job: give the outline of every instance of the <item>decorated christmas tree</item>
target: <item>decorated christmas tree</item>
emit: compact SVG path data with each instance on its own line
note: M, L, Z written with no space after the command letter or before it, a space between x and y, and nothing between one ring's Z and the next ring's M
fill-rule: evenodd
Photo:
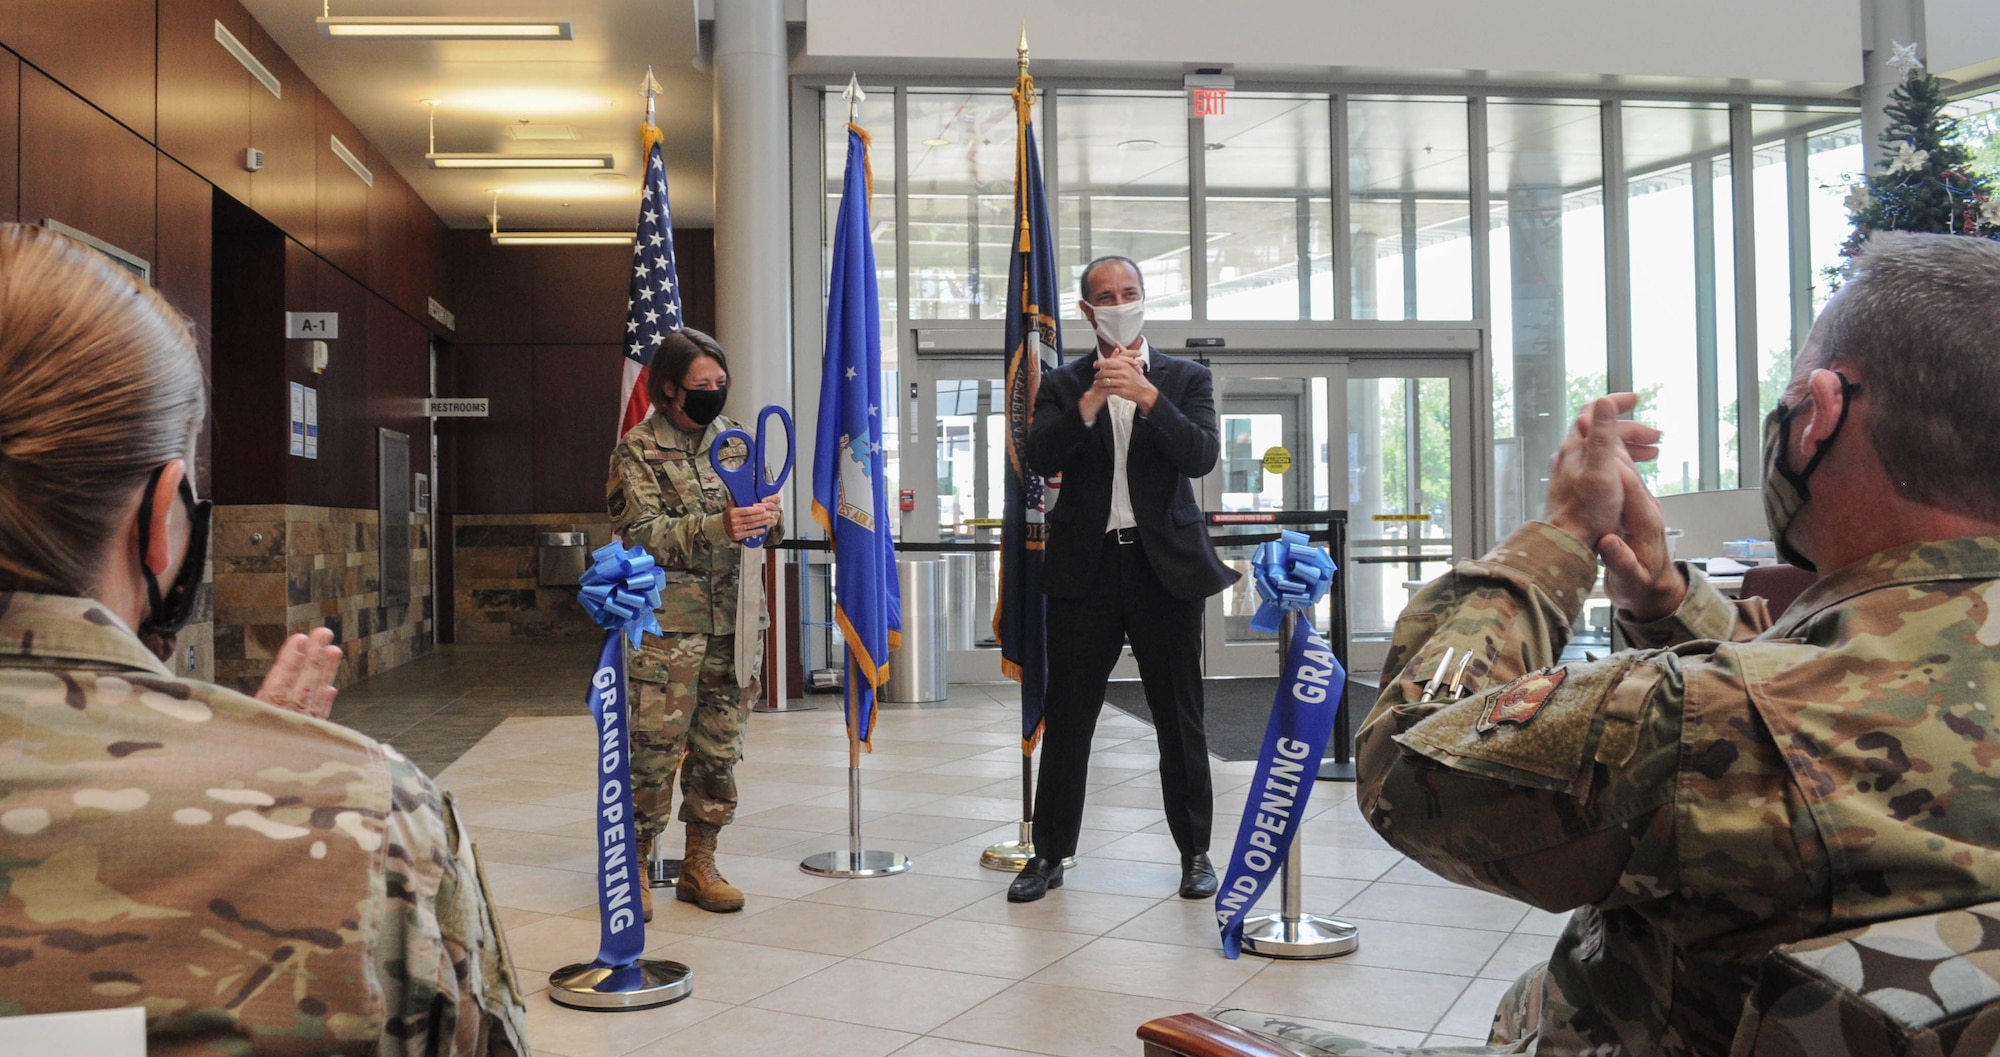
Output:
M1958 137L1958 121L1947 112L1943 81L1925 71L1915 56L1915 46L1897 44L1889 64L1904 72L1904 81L1893 91L1885 111L1892 121L1880 140L1884 155L1865 182L1853 185L1846 201L1853 230L1841 253L1850 262L1873 232L1896 230L2000 238L2000 196L1987 178L1971 169L1972 153ZM1837 287L1845 271L1831 268L1829 277Z

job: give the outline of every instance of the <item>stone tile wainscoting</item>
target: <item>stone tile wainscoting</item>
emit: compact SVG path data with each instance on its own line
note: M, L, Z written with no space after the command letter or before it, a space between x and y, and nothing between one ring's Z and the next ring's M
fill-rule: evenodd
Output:
M410 603L387 609L380 604L379 515L373 510L272 504L216 507L213 542L215 682L246 692L254 692L287 636L325 624L346 654L336 684L343 687L405 663L433 649L429 516L412 514Z
M455 615L455 641L463 643L492 643L525 640L600 640L603 635L577 602L575 586L538 586L537 536L546 532L585 532L591 551L611 541L610 521L602 512L583 514L464 514L453 517Z

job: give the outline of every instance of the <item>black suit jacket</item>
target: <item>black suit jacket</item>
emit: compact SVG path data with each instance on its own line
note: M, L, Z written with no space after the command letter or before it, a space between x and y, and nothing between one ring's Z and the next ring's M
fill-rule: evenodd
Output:
M1213 469L1220 448L1211 374L1205 366L1152 350L1148 377L1160 394L1150 415L1135 415L1127 456L1127 484L1144 550L1164 588L1179 599L1198 600L1214 595L1241 577L1217 558L1190 482ZM1045 374L1041 380L1027 443L1029 465L1044 477L1062 474L1058 500L1047 516L1049 526L1043 580L1045 594L1061 598L1081 598L1094 581L1110 510L1115 436L1108 404L1092 425L1083 422L1078 400L1094 382L1096 351Z

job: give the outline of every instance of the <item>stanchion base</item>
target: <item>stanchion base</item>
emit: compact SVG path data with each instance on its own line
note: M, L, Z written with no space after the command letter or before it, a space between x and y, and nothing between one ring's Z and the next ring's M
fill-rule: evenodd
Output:
M1327 917L1305 914L1295 923L1288 923L1278 915L1264 915L1245 921L1241 942L1243 951L1270 958L1303 960L1327 958L1351 953L1359 947L1358 928L1351 924Z
M654 888L672 887L677 885L682 869L683 859L660 859L651 862L649 868L649 887Z
M1035 854L1034 844L1017 841L1009 841L990 846L981 853L980 865L988 869L1013 873L1018 873ZM1065 870L1076 869L1078 860L1072 856L1064 859L1062 864Z
M751 711L764 714L801 712L818 710L818 706L809 702L801 700L787 700L774 705L762 700L752 706Z
M640 985L631 991L606 990L611 970L582 963L563 967L550 975L548 994L552 1001L568 1007L592 1011L632 1011L652 1008L676 1002L690 996L693 992L692 970L684 964L665 960L641 959L636 965L641 971Z
M910 869L912 861L902 853L874 850L863 850L857 854L849 851L830 851L809 856L800 863L800 870L814 875L847 878L864 878L886 876L903 873Z
M1317 780L1328 781L1351 782L1358 781L1354 763L1329 760L1323 760L1321 765L1316 775Z

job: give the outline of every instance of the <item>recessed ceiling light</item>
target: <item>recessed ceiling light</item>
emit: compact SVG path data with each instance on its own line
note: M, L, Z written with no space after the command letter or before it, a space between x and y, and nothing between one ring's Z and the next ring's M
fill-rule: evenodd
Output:
M465 153L428 153L425 158L433 169L611 169L614 160L610 154L524 154L463 152Z
M634 242L634 235L630 233L583 231L527 231L497 232L490 234L491 244L498 245L630 245Z
M640 188L636 183L595 179L565 178L542 179L529 177L520 183L507 185L504 193L510 198L520 199L573 201L582 200L603 201L630 198L640 194Z
M1158 140L1145 138L1121 141L1117 145L1119 149L1130 151L1150 151L1158 146Z
M573 30L570 21L532 18L498 17L473 19L447 16L324 16L316 20L322 35L329 37L351 37L472 40L573 40Z
M512 119L603 111L614 105L611 99L578 89L548 86L534 87L496 87L464 90L443 96L437 104L448 110L472 111L501 115Z
M921 141L922 145L930 147L940 147L952 145L953 141L942 137L931 137Z

